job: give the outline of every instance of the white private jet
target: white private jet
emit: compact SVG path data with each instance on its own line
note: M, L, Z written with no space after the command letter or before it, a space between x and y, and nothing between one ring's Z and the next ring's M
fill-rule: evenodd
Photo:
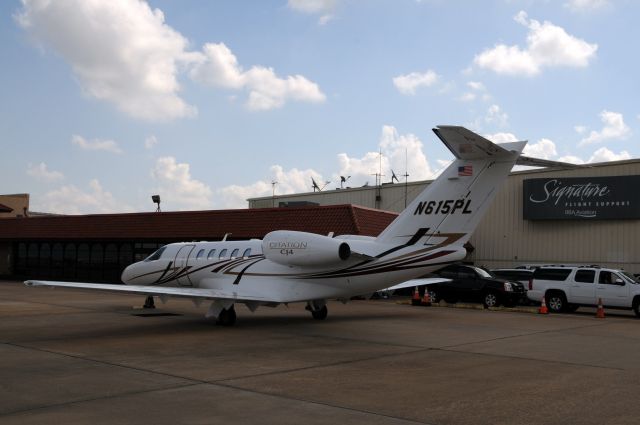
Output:
M461 260L467 255L464 246L515 164L546 166L560 164L556 162L520 157L526 141L514 142L498 145L462 127L454 126L439 126L433 130L456 157L449 167L416 198L378 237L343 235L334 237L296 231L281 230L270 232L262 240L172 243L161 248L143 261L132 264L123 271L122 280L126 285L29 280L24 283L29 286L65 287L132 293L160 298L164 302L172 296L191 298L197 306L204 300L212 301L205 317L216 317L219 324L230 326L236 322L235 303L243 303L253 312L260 306L274 307L284 303L305 302L314 319L323 320L327 315L326 299L348 300L351 296L370 293L392 286L397 289L402 283ZM413 286L410 281L403 286Z

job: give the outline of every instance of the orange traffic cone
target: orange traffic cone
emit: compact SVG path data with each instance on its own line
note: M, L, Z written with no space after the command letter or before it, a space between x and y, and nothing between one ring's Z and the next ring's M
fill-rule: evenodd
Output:
M411 305L416 306L417 306L421 305L421 301L418 288L416 285L412 298L411 303Z
M596 315L595 317L598 318L605 318L604 307L603 309L602 299L600 298L599 297L598 304Z
M548 314L548 308L547 308L545 299L544 295L543 295L540 308L539 309L538 313L541 314Z
M422 306L430 306L432 305L430 295L428 290L425 286L425 289L423 297L421 303Z

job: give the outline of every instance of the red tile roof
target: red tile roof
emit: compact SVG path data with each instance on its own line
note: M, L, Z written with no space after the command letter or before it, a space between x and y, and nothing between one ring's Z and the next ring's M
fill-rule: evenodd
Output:
M322 234L333 232L337 235L350 234L376 236L396 217L396 213L388 212L351 205L333 205L327 206L229 210L147 213L31 217L27 218L11 218L0 220L0 240L10 241L25 240L145 240L170 241L194 240L219 240L227 233L231 233L230 239L262 238L265 234L273 230L296 230Z

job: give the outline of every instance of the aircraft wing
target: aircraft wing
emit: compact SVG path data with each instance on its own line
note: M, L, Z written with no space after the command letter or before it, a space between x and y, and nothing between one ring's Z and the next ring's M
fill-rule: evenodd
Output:
M273 300L258 296L249 296L243 294L215 289L180 287L171 287L153 286L114 284L108 284L77 282L46 281L36 280L28 280L23 283L28 286L61 287L80 289L85 289L137 294L141 294L149 296L158 296L162 297L171 296L220 300L253 301L272 302Z
M399 289L410 287L420 286L438 283L442 283L451 281L451 279L443 278L421 278L409 280L393 286L386 288L380 291L393 291Z

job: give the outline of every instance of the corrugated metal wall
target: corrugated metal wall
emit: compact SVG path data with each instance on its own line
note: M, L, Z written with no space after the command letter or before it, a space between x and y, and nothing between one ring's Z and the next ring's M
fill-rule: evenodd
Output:
M468 259L478 264L493 267L512 267L523 264L596 264L624 269L636 273L640 273L640 220L599 220L589 221L551 220L535 221L523 220L522 181L526 179L556 177L578 177L640 175L640 160L631 160L596 165L592 167L558 171L534 170L514 173L510 176L472 237L471 242L475 249ZM272 203L308 201L325 205L349 203L374 208L399 212L405 208L405 184L385 184L381 188L369 187L280 196L260 198L249 200L249 208L271 207ZM407 203L411 202L429 182L412 182L407 185ZM376 203L376 196L379 192L381 198Z

